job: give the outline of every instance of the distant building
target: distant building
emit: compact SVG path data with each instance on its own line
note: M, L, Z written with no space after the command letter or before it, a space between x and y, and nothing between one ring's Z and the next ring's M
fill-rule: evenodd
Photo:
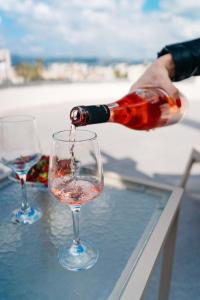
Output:
M45 80L67 80L71 82L75 82L96 81L110 81L115 79L115 76L114 71L112 66L90 66L85 63L79 63L74 62L70 63L53 63L43 70L42 74L42 78Z
M9 50L4 49L0 49L0 82L6 81L9 80L9 74L11 67L11 59Z
M23 78L17 76L17 75L13 67L12 67L10 51L7 49L0 49L0 84L6 83L7 82L11 82L15 84L24 82L23 81Z
M143 73L147 66L143 64L137 65L132 65L125 63L117 63L114 65L112 64L104 66L105 65L89 65L86 63L79 63L75 62L65 63L60 63L56 62L50 64L46 67L42 68L41 72L41 76L43 80L65 80L71 82L93 82L104 81L127 80L133 82L137 80L139 76ZM21 77L12 65L10 51L7 49L0 49L0 85L7 85L8 83L17 84L21 84L25 82L23 75Z

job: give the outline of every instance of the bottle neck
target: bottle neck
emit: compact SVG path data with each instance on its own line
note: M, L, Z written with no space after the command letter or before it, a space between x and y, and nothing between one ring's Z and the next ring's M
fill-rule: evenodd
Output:
M70 118L73 125L78 126L82 126L86 125L93 124L103 123L108 121L110 117L110 108L107 106L109 105L94 105L90 106L78 106L73 108L70 113Z

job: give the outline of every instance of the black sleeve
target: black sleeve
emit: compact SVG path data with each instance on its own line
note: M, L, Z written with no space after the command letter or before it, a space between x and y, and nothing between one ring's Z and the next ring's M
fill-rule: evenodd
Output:
M168 53L172 55L174 61L175 67L175 74L173 78L171 79L174 81L179 81L187 78L193 76L200 75L200 38L193 40L189 41L165 46L158 54L158 58L159 57Z

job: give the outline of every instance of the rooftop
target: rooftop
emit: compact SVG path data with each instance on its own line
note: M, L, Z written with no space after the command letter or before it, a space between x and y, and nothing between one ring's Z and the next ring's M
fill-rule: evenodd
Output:
M104 163L104 169L118 172L125 175L132 175L140 177L146 177L161 182L166 182L173 185L178 185L193 145L199 144L199 138L200 120L199 113L200 109L199 88L200 78L194 78L177 84L180 91L185 94L189 101L189 108L182 123L148 132L139 132L128 129L120 125L113 124L91 125L89 128L97 132ZM0 89L0 96L1 109L0 116L12 113L28 113L36 116L41 141L44 153L49 154L52 133L70 126L69 117L69 112L72 107L79 104L87 104L108 103L118 99L128 92L131 85L128 81L118 83L90 83L58 84L23 87L15 87L8 89ZM171 300L178 300L199 299L200 287L198 278L200 277L200 258L199 254L200 244L200 222L199 173L200 171L199 166L195 166L184 194L180 221L172 284L171 295ZM149 288L153 291L157 274L155 273ZM148 299L154 299L149 294Z

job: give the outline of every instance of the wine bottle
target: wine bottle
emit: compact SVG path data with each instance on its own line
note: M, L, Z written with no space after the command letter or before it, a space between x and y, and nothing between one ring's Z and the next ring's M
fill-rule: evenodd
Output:
M73 107L70 113L71 122L76 126L82 126L90 124L94 124L108 122L112 122L121 124L135 130L148 130L173 124L181 120L184 114L186 101L182 94L179 97L175 99L170 96L162 89L154 87L146 87L144 88L140 88L128 94L119 100L113 103L102 105L81 106Z

